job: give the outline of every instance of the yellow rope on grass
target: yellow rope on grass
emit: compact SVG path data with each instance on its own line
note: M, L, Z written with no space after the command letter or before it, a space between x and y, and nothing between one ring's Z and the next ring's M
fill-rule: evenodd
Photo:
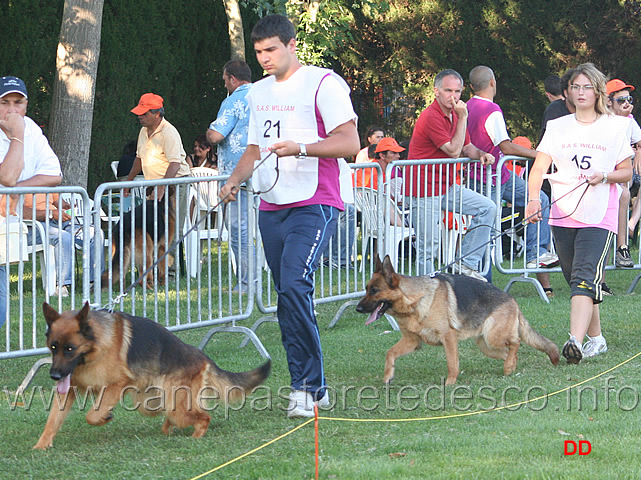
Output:
M596 379L619 368L629 362L640 356L641 356L641 351L633 356L614 366L600 373L582 381L554 392L531 399L486 410L477 410L477 411L430 417L385 419L360 419L333 417L318 417L319 420L328 421L363 423L392 423L424 421L439 420L465 417L489 413L521 406L539 400L558 395L572 389ZM286 433L213 469L209 471L192 478L191 480L196 480L204 477L260 450L284 438L315 421L314 417L310 419Z
M264 444L229 461L197 476L192 478L191 480L196 480L202 478L223 468L264 448L286 437L314 421L316 419L311 418L300 425L272 440Z

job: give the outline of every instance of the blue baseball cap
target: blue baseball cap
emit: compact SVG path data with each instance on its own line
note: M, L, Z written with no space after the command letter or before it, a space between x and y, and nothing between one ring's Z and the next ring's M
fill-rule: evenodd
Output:
M12 76L5 76L0 78L0 99L10 93L18 93L22 94L26 98L28 98L26 86L22 79Z

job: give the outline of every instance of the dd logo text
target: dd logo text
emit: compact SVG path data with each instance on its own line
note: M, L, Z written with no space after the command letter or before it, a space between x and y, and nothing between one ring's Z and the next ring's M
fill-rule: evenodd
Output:
M577 442L570 440L564 440L564 455L574 455L578 453L578 455L587 455L591 453L591 443L586 440L580 440L577 446Z

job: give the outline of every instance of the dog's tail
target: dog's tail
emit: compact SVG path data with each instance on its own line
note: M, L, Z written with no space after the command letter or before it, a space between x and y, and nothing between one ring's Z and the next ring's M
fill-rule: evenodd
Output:
M530 346L539 350L547 354L552 364L556 366L559 361L559 350L556 344L551 341L534 330L521 312L519 312L519 334L523 342Z
M265 364L250 371L237 373L223 370L217 366L212 362L213 368L209 370L207 383L217 391L221 400L225 402L241 400L246 394L250 394L254 388L262 384L269 375L271 368L271 360L268 360Z

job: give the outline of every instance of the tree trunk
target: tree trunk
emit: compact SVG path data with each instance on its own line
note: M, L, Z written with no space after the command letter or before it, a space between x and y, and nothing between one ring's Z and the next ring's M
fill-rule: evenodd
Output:
M230 59L234 59L245 60L245 47L243 26L239 7L238 0L223 0L228 21L228 29L231 47L231 54Z
M87 181L95 88L100 49L101 28L104 0L65 0L56 60L56 75L54 83L49 135L52 147L60 159L63 172L63 184L87 187Z

